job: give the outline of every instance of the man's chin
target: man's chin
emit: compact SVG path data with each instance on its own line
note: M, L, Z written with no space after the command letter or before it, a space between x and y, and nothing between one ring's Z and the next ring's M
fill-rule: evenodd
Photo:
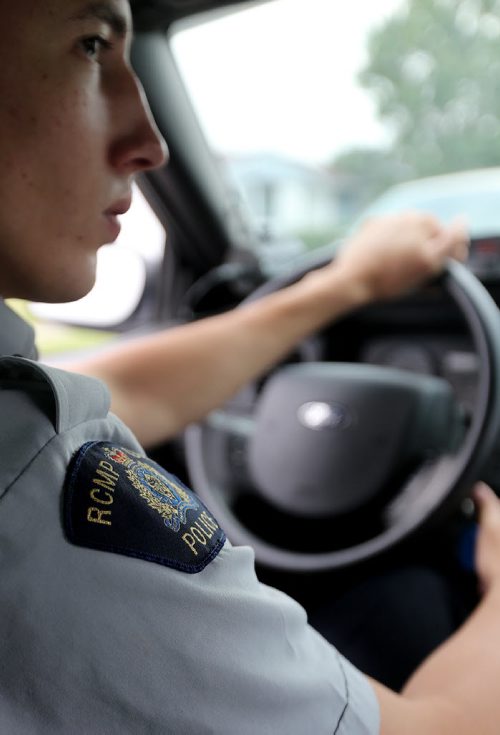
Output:
M92 289L95 283L95 271L90 276L83 280L80 273L80 278L75 282L64 284L58 284L58 286L50 290L50 292L45 294L45 299L37 299L46 303L70 303L78 300L86 296Z
M43 303L68 303L76 301L87 295L94 286L96 278L96 257L90 257L83 263L79 263L80 268L76 268L76 259L70 268L52 273L47 273L44 279L36 283L31 282L24 291L24 293L15 293L15 297Z

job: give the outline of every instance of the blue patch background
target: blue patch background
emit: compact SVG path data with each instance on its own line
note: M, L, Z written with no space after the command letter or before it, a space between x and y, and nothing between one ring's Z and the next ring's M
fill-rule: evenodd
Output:
M196 494L158 464L127 449L108 442L89 442L81 447L74 457L68 469L64 488L63 511L64 529L69 540L74 544L143 559L188 573L199 573L216 557L226 540L224 532L218 527L215 531L204 523L202 514L208 514L214 525L218 524ZM164 517L141 496L137 483L148 474L148 469L155 478L159 476L175 495L177 487L187 494L188 499L183 498L179 505L180 512L175 518L175 523L167 523ZM89 496L101 462L110 463L119 477L112 491L99 488L102 497L113 497L113 504L99 506ZM196 521L205 532L206 544L196 543L197 557L183 538L183 533L189 533ZM87 514L89 506L95 506L112 513L104 517L111 519L111 526L87 521ZM113 461L110 457L116 448L132 462L129 467ZM160 504L166 504L161 492L156 492ZM136 486L127 471L132 468L132 477L137 477ZM179 493L173 503L179 503Z

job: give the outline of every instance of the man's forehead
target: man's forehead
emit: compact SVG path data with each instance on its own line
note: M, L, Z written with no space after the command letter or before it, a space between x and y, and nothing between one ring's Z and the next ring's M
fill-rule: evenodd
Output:
M118 35L124 35L131 31L131 12L128 0L46 0L42 3L38 0L20 0L14 3L10 0L0 0L0 6L3 18L14 20L16 16L28 20L30 16L39 21L56 22L66 21L71 22L83 22L95 19L108 23Z
M114 32L120 36L125 36L131 29L131 17L130 8L128 0L72 0L69 4L66 0L64 4L68 12L68 18L76 22L97 19L110 25Z

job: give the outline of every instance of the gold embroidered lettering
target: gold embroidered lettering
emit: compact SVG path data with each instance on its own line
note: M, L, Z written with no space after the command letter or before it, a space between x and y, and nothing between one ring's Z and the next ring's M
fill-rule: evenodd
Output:
M198 527L203 535L207 538L210 539L214 536L213 532L211 529L207 529L206 526L202 526L199 521L201 520L201 516L199 520L195 522L194 526Z
M105 472L106 472L112 475L113 475L117 480L119 476L113 468L113 467L110 462L103 461L99 461L99 466L103 468Z
M205 528L207 528L212 531L217 531L219 528L218 524L216 523L214 519L210 517L206 511L204 511L199 515L199 520Z
M190 528L190 532L199 543L205 546L206 546L207 540L206 536L196 527L195 526L191 526Z
M97 488L93 488L90 493L90 497L94 502L99 503L103 505L109 505L113 503L113 496L108 492L104 492L102 495L107 496L107 500L100 497L97 497L97 493L102 492Z
M192 553L196 556L198 556L197 545L207 546L208 541L213 538L214 534L219 528L218 524L204 510L200 515L197 521L190 527L188 532L184 533L182 537L183 541L188 545Z
M198 556L198 552L196 551L195 544L195 539L192 535L188 533L184 533L182 537L183 541L189 546L192 552L195 556Z
M111 520L107 520L102 517L107 516L111 516L111 511L102 510L98 508L94 507L89 507L87 514L87 521L98 524L112 526Z
M96 477L93 480L93 484L109 489L114 489L118 477L114 477L103 471L98 469L96 472L96 475L103 479L99 479Z

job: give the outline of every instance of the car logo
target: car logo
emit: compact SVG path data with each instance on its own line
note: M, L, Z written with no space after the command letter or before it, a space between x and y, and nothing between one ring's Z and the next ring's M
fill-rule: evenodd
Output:
M338 403L330 403L313 401L302 404L297 411L297 415L300 423L306 428L319 431L325 429L347 429L353 422L352 415L346 407Z

